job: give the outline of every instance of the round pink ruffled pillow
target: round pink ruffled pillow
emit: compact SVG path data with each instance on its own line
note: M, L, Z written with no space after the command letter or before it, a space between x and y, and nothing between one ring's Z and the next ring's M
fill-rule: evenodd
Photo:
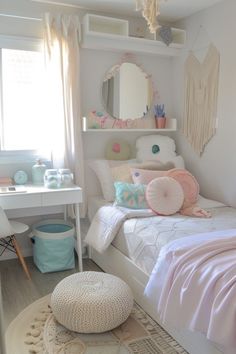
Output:
M170 215L174 214L180 210L183 204L184 200L184 193L182 188L180 184L174 179L170 177L160 177L154 179L147 185L146 192L146 198L148 206L156 213L162 215Z
M177 182L179 182L182 187L184 194L184 199L183 208L186 208L196 204L197 201L199 196L199 185L197 181L193 175L188 171L184 169L180 169L176 168L170 170L166 172L166 176L174 178Z

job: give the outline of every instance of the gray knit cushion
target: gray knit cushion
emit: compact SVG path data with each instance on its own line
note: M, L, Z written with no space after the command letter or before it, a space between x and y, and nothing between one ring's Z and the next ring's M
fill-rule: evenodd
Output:
M51 298L51 305L53 313L58 322L70 330L81 333L98 333L110 330L120 325L127 319L131 312L133 305L133 297L130 288L124 281L117 277L112 275L100 272L82 272L67 277L60 282L53 291Z

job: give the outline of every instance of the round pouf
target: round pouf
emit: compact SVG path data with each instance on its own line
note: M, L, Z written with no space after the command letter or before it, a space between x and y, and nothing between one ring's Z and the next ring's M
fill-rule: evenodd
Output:
M54 315L58 322L70 330L81 333L99 333L111 330L124 322L130 315L133 305L133 298L132 293L129 287L124 281L117 277L112 275L100 272L93 272L91 271L74 274L65 278L57 285L52 294L51 299L51 307Z

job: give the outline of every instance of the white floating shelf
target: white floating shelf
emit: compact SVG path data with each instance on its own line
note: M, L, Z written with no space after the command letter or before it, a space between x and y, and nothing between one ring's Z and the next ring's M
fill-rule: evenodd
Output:
M89 34L83 35L82 48L102 50L106 50L122 52L122 51L135 52L173 57L180 55L181 49L183 45L172 43L168 48L163 42L141 38L131 37L125 37L117 35L105 34L98 33L94 32L90 32Z
M89 128L87 125L87 121L86 117L83 117L82 124L82 128L83 132L100 132L104 133L105 132L109 133L114 132L172 132L177 130L177 121L175 118L167 119L166 124L166 128L161 129L153 128L123 128L125 129L119 128Z
M181 29L172 28L173 42L168 46L160 40L157 33L157 40L153 39L140 38L128 36L128 21L102 16L87 14L83 20L83 38L81 44L82 48L103 50L136 52L157 55L169 56L170 57L178 56L184 46L186 38L186 31Z
M89 128L85 130L83 130L84 133L93 132L100 132L98 133L103 132L113 132L130 132L128 133L135 132L167 132L176 131L176 129L167 129L169 128L161 129L154 129L156 128L150 129L99 129Z

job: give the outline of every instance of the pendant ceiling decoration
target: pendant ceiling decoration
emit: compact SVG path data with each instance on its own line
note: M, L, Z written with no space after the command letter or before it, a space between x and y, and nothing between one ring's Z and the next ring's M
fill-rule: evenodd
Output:
M163 0L136 0L136 9L137 11L141 10L142 12L143 17L146 19L149 29L151 33L156 33L156 30L160 27L158 23L157 18L160 14L160 2Z

